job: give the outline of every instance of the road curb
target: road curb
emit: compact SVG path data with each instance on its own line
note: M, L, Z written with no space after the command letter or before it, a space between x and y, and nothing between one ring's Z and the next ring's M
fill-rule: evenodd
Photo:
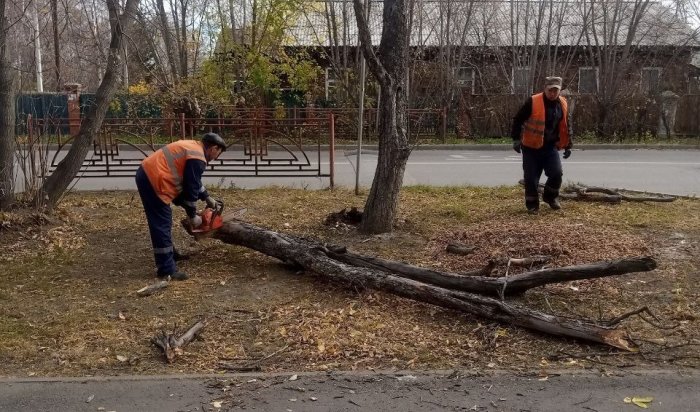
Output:
M318 371L258 372L193 374L173 375L125 375L103 376L65 377L8 377L0 378L0 384L24 383L79 382L137 381L188 380L254 378L269 379L296 375L300 377L371 377L375 376L396 377L406 376L441 377L455 376L466 377L490 377L509 376L526 378L535 377L542 378L542 370L523 371L505 370L473 370L450 369L446 370L387 370L365 371ZM627 369L618 371L612 375L616 377L629 375L644 376L679 375L686 377L700 377L700 370L690 369L686 370L666 369ZM580 376L601 377L600 370L564 370L552 369L545 372L547 376Z

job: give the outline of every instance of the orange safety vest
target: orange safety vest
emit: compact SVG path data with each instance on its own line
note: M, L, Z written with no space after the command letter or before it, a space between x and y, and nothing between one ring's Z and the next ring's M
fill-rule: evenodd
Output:
M185 165L187 160L194 159L206 162L203 146L201 142L190 140L181 140L169 144L158 150L143 160L142 166L155 192L164 203L169 204L182 192L182 184Z
M536 149L541 148L544 144L545 120L545 110L544 93L540 93L532 96L532 112L530 116L523 126L521 135L521 139L523 146ZM569 143L568 122L568 105L565 97L559 96L559 100L562 108L563 116L559 124L559 140L556 145L559 150L566 147Z

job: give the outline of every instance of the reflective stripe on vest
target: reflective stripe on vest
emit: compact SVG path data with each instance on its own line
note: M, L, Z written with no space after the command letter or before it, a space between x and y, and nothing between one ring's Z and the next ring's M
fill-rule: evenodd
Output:
M177 154L173 154L167 146L162 148L164 156L167 162L172 175L173 182L179 193L182 191L182 176L178 173L178 169L176 164L176 160L181 158L187 156L187 158L195 158L202 157L203 152L201 152L190 150L186 150Z
M532 96L532 111L530 116L523 126L521 134L521 139L523 146L536 149L541 148L544 144L545 120L545 112L544 93L540 93ZM561 96L559 98L562 110L562 118L559 123L559 140L556 148L561 149L567 146L569 142L568 129L568 105L565 98Z
M183 176L186 162L191 159L200 160L206 162L204 151L201 143L193 140L181 140L167 145L154 153L145 159L142 164L144 170L154 190L158 196L164 203L169 204L183 191Z

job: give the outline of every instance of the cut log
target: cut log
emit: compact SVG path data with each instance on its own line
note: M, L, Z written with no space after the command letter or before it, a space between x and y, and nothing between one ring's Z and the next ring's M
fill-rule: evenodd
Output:
M467 255L473 253L477 248L476 246L472 246L466 245L456 242L450 242L446 247L446 252L461 255Z
M175 337L175 332L169 333L162 331L151 339L152 343L160 348L165 356L168 363L174 362L175 358L182 353L182 348L191 342L201 331L207 324L206 318L194 324L183 334L179 337Z
M637 347L624 330L584 320L579 320L551 315L496 299L472 293L448 289L402 277L373 268L363 267L337 260L333 256L343 255L342 248L332 250L315 242L268 230L244 222L226 222L222 228L217 231L214 237L226 243L244 246L255 250L302 268L317 275L327 277L333 280L392 293L407 298L472 314L493 320L553 335L593 341L626 350L633 350Z

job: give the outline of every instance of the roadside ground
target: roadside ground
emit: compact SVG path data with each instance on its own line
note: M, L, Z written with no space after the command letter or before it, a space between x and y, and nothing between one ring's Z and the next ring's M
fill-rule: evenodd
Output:
M0 247L0 375L14 378L223 373L232 362L254 363L262 372L409 370L468 370L474 374L498 370L547 376L549 370L590 371L604 375L628 368L692 370L700 366L698 316L700 305L697 288L699 268L700 201L682 198L672 203L625 203L616 205L563 201L564 210L531 216L524 212L520 188L437 188L420 186L405 188L394 234L365 237L347 225L324 226L324 216L349 206L362 206L363 196L356 197L350 191L311 191L274 188L255 190L213 190L232 209L247 207L245 220L274 230L319 238L364 253L457 272L483 267L489 260L536 255L551 255L552 265L561 266L632 256L653 255L660 267L652 272L545 286L513 300L549 313L579 318L610 319L646 305L658 319L631 317L623 325L641 349L633 354L583 342L552 337L369 290L355 289L291 271L275 260L242 247L229 246L213 240L195 243L178 226L174 229L177 245L192 256L180 266L193 277L189 281L174 283L160 294L141 298L134 293L154 280L150 242L138 195L133 192L69 194L56 214L47 216L24 210L1 214ZM201 316L214 320L172 365L167 365L149 339L161 330L183 329ZM475 252L465 257L447 254L444 247L450 240L475 245ZM500 263L492 274L517 273Z

